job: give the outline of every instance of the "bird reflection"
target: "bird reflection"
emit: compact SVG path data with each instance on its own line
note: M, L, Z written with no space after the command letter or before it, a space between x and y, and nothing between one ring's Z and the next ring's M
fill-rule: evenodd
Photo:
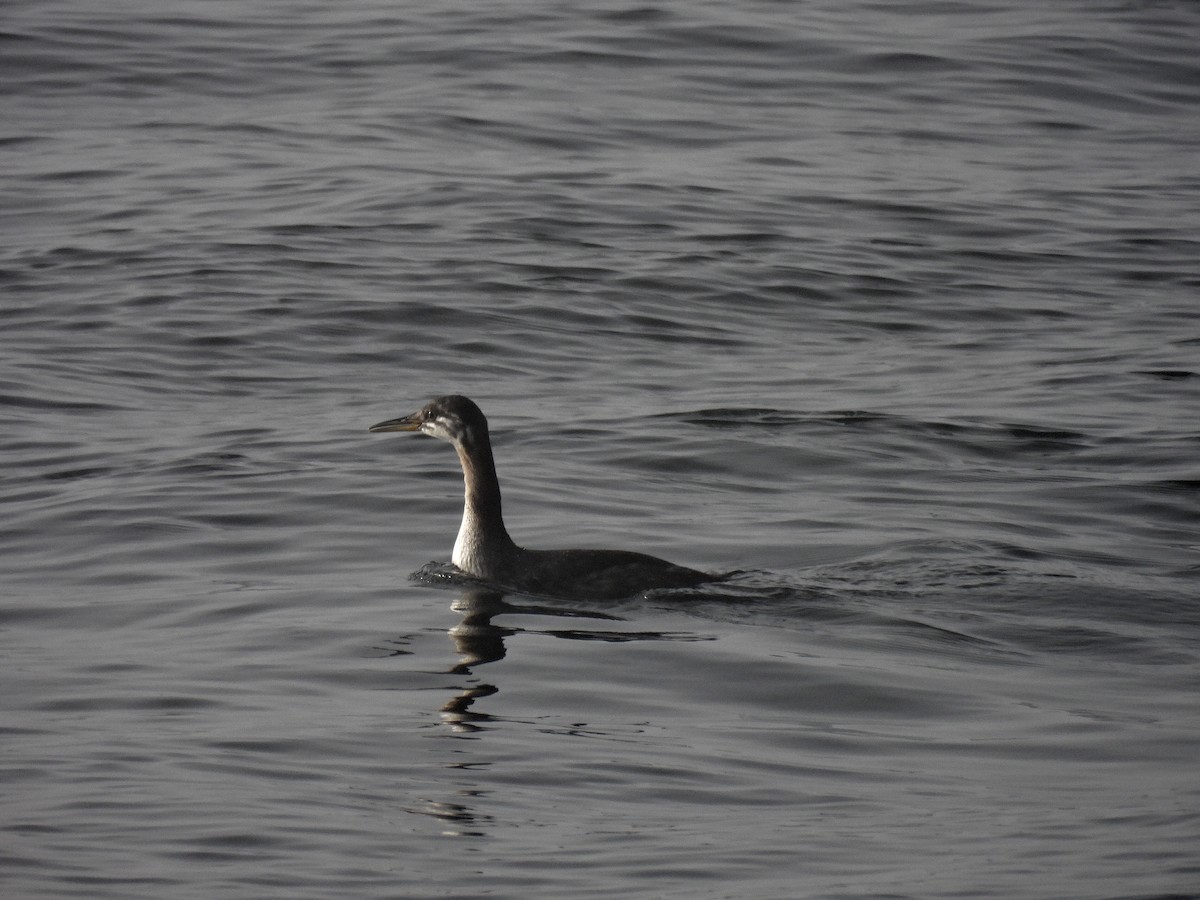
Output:
M500 592L482 587L463 590L462 595L451 605L454 610L463 613L462 621L448 630L460 660L448 671L458 675L471 675L474 667L502 659L506 656L505 638L517 631L492 624L493 617L511 608L504 600ZM476 700L496 693L498 689L494 685L479 683L466 688L441 707L443 721L454 730L461 733L480 732L491 719L489 715L470 710Z
M506 653L505 639L524 630L519 628L498 626L492 622L493 617L506 613L534 613L568 615L566 611L529 606L518 606L507 602L503 593L492 588L468 587L452 605L452 609L463 614L462 620L448 631L460 660L448 671L458 675L472 675L475 667L503 659ZM497 693L499 689L492 684L478 683L466 688L441 707L443 721L458 733L481 732L492 719L489 715L471 710L476 700Z
M505 593L494 588L459 585L460 594L450 607L463 616L448 632L459 660L447 671L466 678L467 683L441 707L441 721L459 737L478 740L485 732L504 724L503 718L473 709L476 702L498 693L499 687L477 679L474 671L477 667L504 659L507 653L506 639L517 634L539 634L563 639L612 642L652 640L713 640L711 636L690 633L602 630L590 628L554 629L530 629L498 626L492 620L503 614L563 618L623 621L620 616L585 609L538 604L526 597L511 603ZM493 762L483 759L460 758L445 766L456 773L455 781L461 785L450 800L425 802L409 808L411 812L434 817L443 823L443 834L466 837L485 837L493 823L492 817L477 810L478 803L488 792L480 789L478 785Z
M421 805L411 808L412 812L430 816L443 822L445 826L442 833L447 836L462 837L486 837L488 828L494 821L494 817L480 813L473 806L486 792L463 790L456 795L466 802L425 800Z
M462 620L448 631L461 660L450 671L456 674L469 674L472 667L500 660L506 655L505 638L517 632L515 628L505 628L492 624L492 619L499 614L513 610L512 606L506 603L502 593L492 589L475 588L465 590L452 605L452 609L463 614Z
M459 659L449 670L450 674L472 676L476 667L503 659L507 654L506 639L517 634L539 634L569 640L613 642L679 640L692 641L713 639L699 634L646 631L618 631L589 628L555 629L530 629L495 625L492 619L503 614L616 621L624 621L622 617L592 610L509 601L505 593L492 587L466 586L452 605L453 610L462 614L462 621L448 630ZM476 701L497 693L499 689L490 683L476 682L464 688L441 707L443 721L458 732L481 732L493 718L487 714L471 710Z

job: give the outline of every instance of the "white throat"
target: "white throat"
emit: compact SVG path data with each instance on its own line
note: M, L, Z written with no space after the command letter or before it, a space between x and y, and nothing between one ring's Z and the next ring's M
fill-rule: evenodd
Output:
M453 550L452 557L453 564L463 571L480 576L484 574L481 570L480 563L480 543L479 526L471 509L468 504L464 510L463 517Z

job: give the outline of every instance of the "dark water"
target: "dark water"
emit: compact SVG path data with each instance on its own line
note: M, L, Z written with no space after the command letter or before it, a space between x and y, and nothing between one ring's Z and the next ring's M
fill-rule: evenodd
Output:
M4 660L0 882L5 897L689 897L1152 897L1200 892L1200 169L1200 7L1188 2L1038 3L95 3L7 2L0 17L0 297L0 647ZM407 574L451 553L461 480L448 447L419 437L367 435L366 426L451 391L472 395L491 417L511 531L529 546L617 545L739 575L725 585L598 606L486 593Z

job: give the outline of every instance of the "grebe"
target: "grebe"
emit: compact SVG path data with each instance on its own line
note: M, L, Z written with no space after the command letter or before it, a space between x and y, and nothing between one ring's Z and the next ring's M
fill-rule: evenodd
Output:
M420 432L452 443L458 454L465 482L465 502L462 523L453 549L452 562L465 573L509 589L527 593L584 599L614 599L628 597L649 589L688 587L715 580L713 576L639 552L583 549L538 551L521 548L511 539L502 520L500 491L485 416L475 403L463 396L453 395L436 398L415 414L381 422L370 427L369 432Z

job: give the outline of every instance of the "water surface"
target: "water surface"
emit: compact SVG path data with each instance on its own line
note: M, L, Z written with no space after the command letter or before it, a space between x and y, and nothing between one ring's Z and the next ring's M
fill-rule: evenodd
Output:
M1200 520L1200 235L1198 9L1189 3L602 4L154 3L11 2L0 35L3 178L0 327L0 645L5 659L2 888L12 897L1150 897L1196 893ZM365 427L452 391L472 396L491 418L510 531L527 546L619 546L738 576L721 585L600 605L496 594L410 572L449 558L462 498L455 458L445 445L413 435L368 435Z

